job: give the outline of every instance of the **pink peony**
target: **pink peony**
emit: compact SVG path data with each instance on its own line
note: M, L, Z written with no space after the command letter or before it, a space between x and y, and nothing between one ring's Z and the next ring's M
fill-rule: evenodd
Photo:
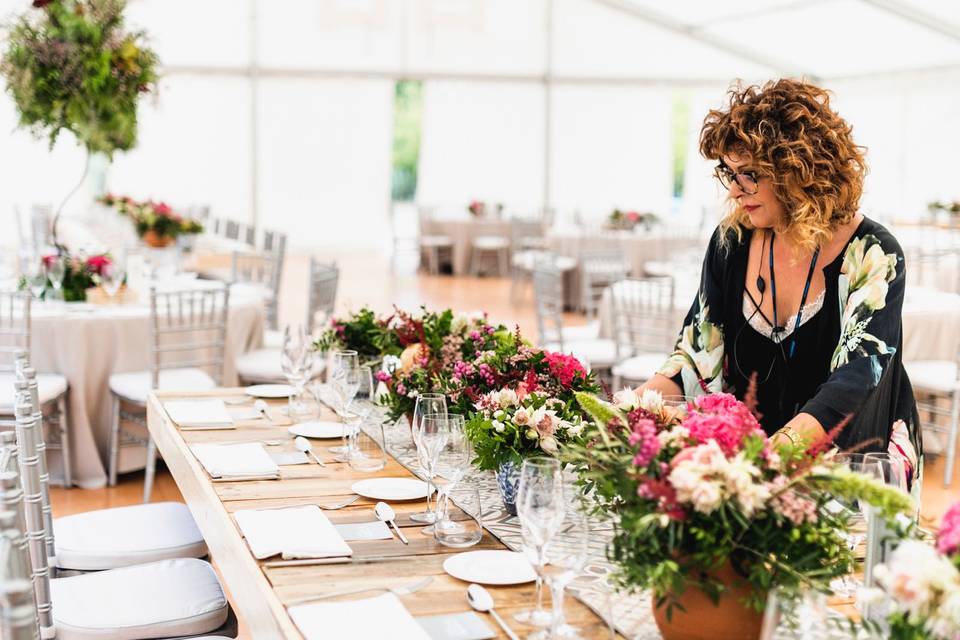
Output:
M544 360L547 362L551 375L557 378L563 387L568 388L572 385L574 378L578 376L582 377L586 377L587 373L582 364L573 356L561 353L553 352L545 352L545 356Z
M691 410L681 424L688 429L692 438L703 444L714 439L727 456L735 455L742 447L744 441L747 437L756 435L763 436L763 431L753 414L746 405L739 401L731 394L717 393L696 398L692 404Z
M943 517L937 537L937 550L944 554L950 556L960 551L960 502L956 502Z

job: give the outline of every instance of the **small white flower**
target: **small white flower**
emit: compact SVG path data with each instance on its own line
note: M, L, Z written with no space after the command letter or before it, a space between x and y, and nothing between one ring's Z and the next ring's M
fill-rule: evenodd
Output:
M391 355L387 355L383 357L382 366L382 370L388 373L393 373L400 368L402 362L400 358L396 356Z
M516 392L510 389L503 389L499 391L498 400L498 405L504 408L515 406L517 406L519 402Z
M491 424L496 431L501 433L505 430L505 426L504 423L503 423L498 420L493 420Z
M627 412L632 411L640 405L641 400L635 390L626 388L613 394L613 403L619 410Z
M525 408L521 407L522 408L517 409L513 416L513 421L516 425L521 426L526 426L530 424L530 415L529 411Z
M411 399L415 398L419 395L418 391L414 389L408 392L407 397L411 398Z
M576 437L580 435L583 431L585 427L585 422L577 422L575 423L567 423L567 431L571 436Z
M558 444L555 438L551 436L546 436L540 439L540 447L546 452L552 454L556 454L558 451Z
M706 514L710 514L718 508L722 500L723 496L718 483L706 481L698 484L692 491L691 498L696 511Z
M648 411L655 413L661 411L663 404L663 399L662 395L659 391L652 389L645 389L639 399L639 406Z
M689 437L689 430L681 425L677 425L666 431L660 431L657 435L658 439L662 447L682 447Z
M494 418L501 419L505 416L505 412L501 409L497 409L493 414Z
M525 433L526 437L531 440L537 440L539 437L539 433L534 429L528 429Z

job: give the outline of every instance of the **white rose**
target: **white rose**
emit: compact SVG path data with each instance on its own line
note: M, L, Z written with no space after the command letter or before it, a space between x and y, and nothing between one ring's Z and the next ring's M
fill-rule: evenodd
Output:
M617 392L613 396L613 404L622 411L628 412L637 408L640 404L640 399L636 392L632 389L627 388Z
M503 389L499 391L498 400L500 406L505 408L507 407L516 406L519 402L516 392L510 389Z

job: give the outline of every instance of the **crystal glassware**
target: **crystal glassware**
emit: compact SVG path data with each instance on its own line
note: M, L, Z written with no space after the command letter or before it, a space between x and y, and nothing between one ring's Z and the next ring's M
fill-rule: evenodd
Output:
M281 368L288 382L294 390L289 399L288 414L293 419L307 418L312 417L312 410L303 400L304 387L312 367L313 353L311 345L302 325L293 326L289 324L284 330L281 354Z
M447 414L438 414L422 415L417 428L417 451L419 463L425 474L428 485L428 495L433 494L438 459L448 437L448 425ZM430 512L428 503L428 513L414 514L410 517L415 521L424 522L431 524L436 521L436 512Z
M567 505L561 533L557 534L547 546L546 556L547 562L544 568L544 576L551 589L553 608L553 614L549 630L530 636L532 640L539 638L580 638L576 628L566 623L564 612L564 594L566 587L580 575L586 563L588 556L590 528L586 514L575 502L578 493L573 485L565 485L564 492Z
M476 545L483 537L483 524L482 505L478 487L474 485L460 485L454 488L447 489L445 496L445 503L454 505L445 508L445 515L453 514L452 522L456 523L457 527L443 527L436 525L434 532L435 539L445 546L455 548L464 548Z
M437 490L437 514L435 524L424 528L423 532L428 534L434 532L435 527L442 527L452 532L458 527L457 523L447 518L446 509L449 491L456 487L469 469L473 454L472 446L466 434L464 417L462 415L447 413L446 418L447 437L445 444L438 457L437 464L437 472L433 479L433 483Z
M424 416L437 415L446 416L447 412L446 398L443 394L433 393L418 394L411 422L411 435L419 454L420 443L418 437L419 426ZM428 493L426 511L410 515L412 521L427 524L434 523L436 516L430 504L432 489Z
M66 271L66 264L64 258L58 255L53 255L44 259L47 277L54 290L54 298L58 300L63 300L62 286Z
M516 620L532 626L546 626L552 623L552 616L543 609L542 586L547 558L547 546L562 526L566 509L560 463L555 458L534 457L523 460L517 498L517 510L521 525L524 552L536 571L538 577L534 608L514 615Z
M849 521L849 531L845 536L849 549L853 551L865 541L867 530L867 521L866 504L856 500L847 501L838 499L837 501L848 511ZM836 455L835 460L853 472L873 477L877 476L876 461L868 459L865 454L857 453L840 453ZM839 596L852 597L862 585L853 576L844 576L833 581L831 587Z

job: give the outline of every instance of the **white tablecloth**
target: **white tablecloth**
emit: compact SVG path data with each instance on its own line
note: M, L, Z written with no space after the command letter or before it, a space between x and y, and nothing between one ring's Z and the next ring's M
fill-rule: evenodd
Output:
M450 237L453 244L452 250L453 270L454 275L465 275L469 273L472 240L479 236L500 236L510 240L510 221L496 218L474 218L464 213L462 217L454 216L425 220L421 220L421 235L441 235Z
M103 487L106 481L110 416L110 395L107 378L113 373L149 370L149 307L144 304L117 305L67 304L66 309L45 303L34 304L32 327L32 363L39 372L55 372L66 376L69 384L68 418L71 439L74 483L84 488ZM236 288L231 293L223 386L235 385L237 380L233 364L236 355L260 346L265 314L262 299ZM143 467L143 449L123 449L121 453L121 470ZM49 451L51 472L56 474L61 467L58 451Z

